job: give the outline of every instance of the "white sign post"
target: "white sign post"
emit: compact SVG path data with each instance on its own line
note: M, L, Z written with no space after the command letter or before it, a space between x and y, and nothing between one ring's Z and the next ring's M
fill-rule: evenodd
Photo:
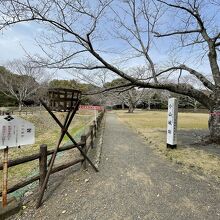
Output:
M169 148L173 149L177 147L177 127L178 109L178 100L175 98L170 98L168 101L168 111L167 128L167 148Z
M4 150L3 167L3 177L2 198L2 204L3 208L7 206L7 192L8 166L8 148L24 145L33 144L35 143L35 128L33 124L27 121L16 116L8 115L3 115L5 116L0 116L0 150Z

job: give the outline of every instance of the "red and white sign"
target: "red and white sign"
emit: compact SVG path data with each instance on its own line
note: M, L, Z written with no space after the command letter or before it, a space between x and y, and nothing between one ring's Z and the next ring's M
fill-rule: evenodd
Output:
M80 105L79 109L84 110L100 110L100 111L104 109L104 107L103 106L99 106L85 105Z

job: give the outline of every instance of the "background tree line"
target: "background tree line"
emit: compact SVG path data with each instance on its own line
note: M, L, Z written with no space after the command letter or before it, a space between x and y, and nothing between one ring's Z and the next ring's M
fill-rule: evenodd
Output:
M21 110L22 106L39 105L39 98L46 97L47 89L52 88L67 88L76 89L80 90L84 94L90 93L95 90L99 89L98 87L88 83L82 83L75 80L63 80L55 79L42 68L38 67L34 67L29 61L25 60L15 60L7 63L7 68L3 66L0 66L0 106L5 107L14 106L18 106L19 110ZM83 96L81 102L83 104L91 104L98 105L103 104L102 98L102 94L97 94L92 96L86 95Z
M82 104L105 105L115 109L123 109L127 108L131 114L136 108L147 109L163 109L167 108L167 101L170 96L179 98L179 107L182 108L198 110L196 108L204 108L198 101L188 96L183 96L178 94L152 89L139 89L134 86L124 87L124 85L129 82L121 78L114 79L111 81L103 84L103 86L96 86L90 83L84 83L71 79L72 80L51 79L47 77L42 81L40 76L45 73L41 69L37 68L33 71L31 66L28 66L26 62L17 60L10 63L10 67L14 68L15 73L0 65L0 106L18 106L21 111L22 106L39 105L39 98L45 95L48 88L65 88L78 89L84 94L82 97ZM96 94L95 91L103 91Z

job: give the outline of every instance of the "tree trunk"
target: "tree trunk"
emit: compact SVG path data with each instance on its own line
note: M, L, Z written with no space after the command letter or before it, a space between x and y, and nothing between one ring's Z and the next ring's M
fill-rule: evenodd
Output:
M128 113L133 113L134 112L134 108L135 108L133 104L131 102L129 105Z
M152 109L151 108L151 100L149 98L148 103L148 110Z
M122 110L126 109L125 108L124 102L122 102Z
M19 109L17 110L21 111L22 109L22 102L19 102Z
M209 122L210 137L211 141L215 142L216 143L220 143L220 105L218 109L219 110L214 110L210 113Z
M198 108L197 107L198 102L195 100L193 100L194 108L194 112L196 112Z

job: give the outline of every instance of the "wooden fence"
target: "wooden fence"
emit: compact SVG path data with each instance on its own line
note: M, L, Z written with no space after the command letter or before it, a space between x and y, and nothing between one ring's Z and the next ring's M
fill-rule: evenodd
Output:
M13 115L11 114L20 115L29 115L29 114L33 115L34 113L35 112L31 109L28 109L24 110L20 110L22 111L16 110L2 111L0 109L0 116L7 115L8 114Z
M32 114L33 115L34 113L44 111L43 107L39 106L32 106L28 107L22 107L22 109L20 110L16 107L6 107L6 109L4 110L0 109L0 116L3 115L9 114L22 115L28 115Z
M31 177L30 178L16 184L16 185L12 186L7 189L7 193L11 193L36 181L39 180L39 186L42 186L45 177L47 172L48 162L48 156L53 154L54 150L48 150L46 144L42 144L40 147L39 153L34 154L18 158L13 160L9 160L8 163L8 167L12 167L15 166L35 160L39 160L39 174L36 175ZM104 112L102 112L97 116L97 121L93 121L93 122L90 126L89 130L87 134L81 136L81 141L76 144L81 147L83 151L87 154L88 151L90 147L93 148L94 146L94 139L97 135L97 132L100 126L102 119L104 115ZM82 157L79 158L74 160L70 162L54 167L52 171L52 174L60 171L76 164L81 163L84 169L85 167L86 169L87 165L86 160ZM60 152L76 148L76 145L72 144L71 145L65 146L59 148L58 152ZM3 163L0 163L0 170L3 170ZM0 196L2 196L2 192L0 192Z

